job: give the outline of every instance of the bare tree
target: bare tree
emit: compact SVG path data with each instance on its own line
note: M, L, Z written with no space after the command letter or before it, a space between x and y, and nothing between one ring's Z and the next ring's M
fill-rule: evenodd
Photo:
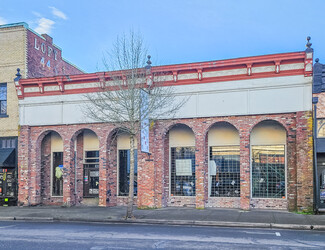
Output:
M135 140L141 132L141 128L149 130L149 119L154 120L167 117L170 118L184 105L187 99L183 98L177 98L173 88L164 84L165 77L163 72L153 72L149 55L146 60L147 51L141 36L132 31L128 34L117 38L112 50L104 60L104 64L108 72L105 72L106 80L99 87L99 91L86 95L89 104L84 112L88 117L100 122L108 122L117 126L121 131L129 133L130 137L130 170L128 204L127 208L126 219L133 217L134 181L134 151L137 147Z

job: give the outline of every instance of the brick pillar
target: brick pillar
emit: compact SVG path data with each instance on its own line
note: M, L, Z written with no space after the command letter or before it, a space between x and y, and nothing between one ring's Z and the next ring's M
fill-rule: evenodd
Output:
M155 135L152 146L154 151L151 156L154 158L154 168L155 174L154 178L155 198L155 207L159 208L167 206L168 193L169 189L167 184L169 179L167 174L167 180L165 180L165 176L164 172L165 168L165 163L167 169L169 166L169 153L168 149L169 147L169 143L168 136L162 136L162 134L157 132L159 127L158 127L157 122L154 127ZM166 188L167 189L166 196L164 193ZM166 153L168 158L164 159Z
M29 172L30 170L29 176L30 188L29 199L30 205L37 205L41 203L41 153L42 141L38 141L35 137L30 142L30 151L29 155L30 159L29 158L30 167Z
M74 193L74 148L72 142L69 138L63 138L63 143L64 141L63 148L63 197L63 201L64 205L69 207L70 206L74 204L75 204Z
M29 179L30 157L30 127L28 126L21 126L20 131L20 135L18 138L18 177L18 204L21 205L25 205L23 206L29 205Z
M75 195L75 203L78 204L82 201L83 197L83 183L84 179L83 166L84 151L83 142L83 135L81 132L76 138L76 154L77 152L76 159L76 173L75 173L77 176L77 185L76 189L77 191Z
M51 174L52 170L51 163L51 137L49 136L45 136L42 142L40 142L41 148L40 147L41 153L41 166L40 170L41 180L41 202L42 204L46 203L50 200L51 194Z
M99 186L99 206L103 206L106 207L107 205L107 198L109 198L107 195L108 172L107 169L107 142L104 137L99 137Z
M297 173L297 206L298 210L311 210L313 207L313 147L312 130L313 126L312 121L312 111L307 111L305 112L297 112L296 125L297 123L296 134L296 151Z
M297 210L297 164L296 159L297 161L296 154L296 124L293 124L293 126L290 126L287 130L287 147L286 151L287 169L287 191L288 209L289 211L293 211Z
M240 131L240 205L241 209L248 210L249 210L250 206L250 139L248 129L250 128L241 128Z
M156 194L155 185L156 180L155 177L154 152L154 133L152 128L149 133L149 142L150 150L151 154L141 152L141 138L138 138L138 183L137 206L140 208L151 208L156 207L155 200L155 192Z
M107 164L108 168L107 173L108 171L107 180L107 193L108 191L107 197L109 200L109 202L106 201L106 206L116 206L117 204L117 187L118 183L117 176L117 140L115 139L111 139L116 136L111 136L107 145Z
M204 208L205 206L205 198L207 195L208 189L206 185L205 184L207 183L205 179L207 178L206 164L206 160L207 154L205 148L205 138L203 134L201 133L195 133L195 139L196 143L195 148L195 163L196 185L196 208Z

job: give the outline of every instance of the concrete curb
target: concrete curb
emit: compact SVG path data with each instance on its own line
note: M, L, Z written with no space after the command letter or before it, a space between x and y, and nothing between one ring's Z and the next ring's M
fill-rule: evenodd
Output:
M141 224L164 225L176 225L199 226L204 226L227 227L257 228L282 229L305 230L318 230L325 231L325 225L318 225L296 224L288 224L266 223L238 222L216 221L206 221L184 220L166 220L144 219L134 219L130 220L118 219L104 219L82 218L73 218L51 217L0 217L0 221L27 221L48 222L52 222L56 221L61 222L83 222L87 223L91 222L98 223L105 223L128 224Z
M14 220L19 221L54 221L54 218L52 217L0 217L0 221L16 221Z
M164 225L176 225L199 226L204 226L227 227L232 227L255 228L266 228L273 229L271 228L283 229L306 230L320 230L325 231L325 225L314 225L292 224L287 224L265 223L238 222L214 221L206 221L184 220L165 220L143 219L135 219L131 220L117 219L103 219L99 220L91 219L84 219L86 218L80 219L76 218L72 219L67 219L59 218L61 219L54 219L62 222L66 221L81 222L89 222L106 223L129 224L141 224Z

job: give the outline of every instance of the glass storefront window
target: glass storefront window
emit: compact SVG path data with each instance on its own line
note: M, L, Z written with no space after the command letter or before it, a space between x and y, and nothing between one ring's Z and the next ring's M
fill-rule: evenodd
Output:
M52 195L55 196L63 196L63 152L53 152L53 156L52 177Z
M325 119L317 119L317 137L320 138L325 138Z
M265 146L252 146L252 198L285 198L286 187L285 172L285 145L267 145Z
M210 149L210 159L209 163L210 183L210 197L240 197L240 151L239 146L211 146Z
M178 196L195 196L195 147L172 147L171 150L171 195Z
M130 150L119 150L119 196L128 196L129 194L129 190L130 170ZM137 150L134 150L134 194L136 197L137 193Z

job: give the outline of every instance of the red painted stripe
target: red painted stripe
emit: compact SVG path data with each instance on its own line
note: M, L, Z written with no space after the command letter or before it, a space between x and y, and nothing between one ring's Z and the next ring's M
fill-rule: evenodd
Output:
M172 81L164 82L161 86L170 86L189 85L206 83L219 82L223 82L241 80L246 80L262 78L279 77L287 76L304 75L304 69L299 69L297 70L290 70L282 71L277 74L275 72L271 72L253 73L250 77L246 74L214 77L204 78L200 81L197 79L193 79L179 80L176 82ZM97 88L91 87L93 88L87 88L67 90L63 92L59 91L47 91L42 94L40 92L24 93L23 94L24 97L20 97L19 99L24 99L22 98L26 97L47 96L56 95L82 94L94 92L103 90L101 88ZM117 87L115 88L110 88L110 90L115 90L119 88ZM34 86L37 87L38 85ZM145 86L140 86L143 87Z

